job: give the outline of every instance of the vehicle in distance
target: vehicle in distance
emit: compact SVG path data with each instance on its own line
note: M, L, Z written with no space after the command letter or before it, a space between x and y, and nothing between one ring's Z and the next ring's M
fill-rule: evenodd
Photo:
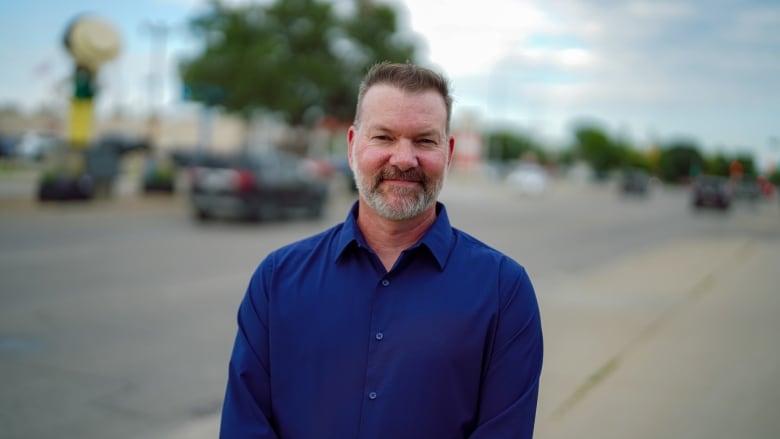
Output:
M627 169L621 174L620 183L620 192L626 195L647 195L649 191L650 181L650 176L646 171L639 169Z
M751 203L755 203L759 201L763 195L763 186L756 177L745 176L734 182L733 197L735 201L745 201Z
M190 202L194 215L201 220L216 218L229 218L251 220L281 219L293 216L303 216L316 219L322 215L328 192L328 183L311 172L311 168L304 165L302 160L290 154L273 150L260 153L253 152L234 155L213 155L201 156L194 160L189 169L190 181Z
M723 210L729 209L731 205L733 194L733 186L730 180L726 177L711 175L703 175L696 178L693 184L693 206L696 208L715 208Z
M522 194L534 195L538 195L544 192L548 185L548 175L546 170L540 165L536 163L523 162L514 167L507 175L506 180L509 185Z

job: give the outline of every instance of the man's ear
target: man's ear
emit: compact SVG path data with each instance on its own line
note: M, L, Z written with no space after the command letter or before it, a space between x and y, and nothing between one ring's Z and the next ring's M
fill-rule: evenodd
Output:
M448 154L449 152L447 166L449 167L452 161L453 157L454 150L455 140L453 136L450 136L448 142Z
M356 135L356 130L353 124L349 129L347 133L348 150L347 152L350 169L354 169L353 167L352 158L353 154L352 153L354 146L355 139Z

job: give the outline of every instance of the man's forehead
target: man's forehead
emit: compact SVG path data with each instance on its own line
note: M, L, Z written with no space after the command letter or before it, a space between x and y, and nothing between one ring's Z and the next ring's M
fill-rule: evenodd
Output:
M422 125L436 125L440 122L446 124L446 106L444 100L436 90L408 91L388 85L375 85L367 91L363 101L361 110L362 114L361 119L373 119L372 127L382 123L381 121L388 118L395 120L406 120L410 123L417 122Z

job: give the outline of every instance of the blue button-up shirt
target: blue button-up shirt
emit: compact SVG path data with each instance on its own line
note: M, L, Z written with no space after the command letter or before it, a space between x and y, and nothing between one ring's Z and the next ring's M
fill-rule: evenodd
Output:
M450 225L444 205L437 204L437 219L418 243L404 251L389 273L367 244L356 223L357 203L343 223L312 237L271 252L255 271L238 311L238 331L231 359L221 424L222 439L257 438L319 439L369 438L532 438L542 358L542 337L539 311L531 282L523 266Z

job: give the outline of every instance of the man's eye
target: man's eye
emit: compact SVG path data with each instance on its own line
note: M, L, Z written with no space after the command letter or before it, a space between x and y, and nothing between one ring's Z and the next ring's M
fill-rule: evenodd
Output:
M382 135L378 135L373 137L374 140L383 141L387 141L390 139L389 136Z

